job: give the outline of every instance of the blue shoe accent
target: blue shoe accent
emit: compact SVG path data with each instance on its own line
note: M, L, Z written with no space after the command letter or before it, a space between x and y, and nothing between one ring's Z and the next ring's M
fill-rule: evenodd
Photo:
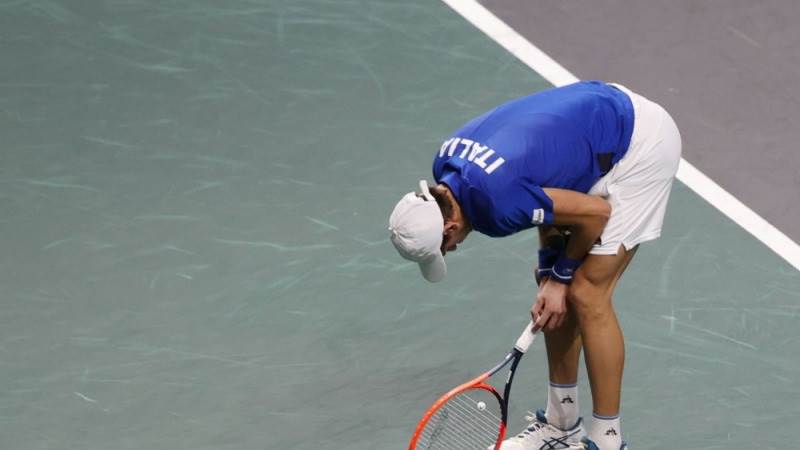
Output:
M537 421L542 422L540 423L549 424L545 415L545 411L542 409L540 409L536 411L536 415Z
M582 439L581 442L583 445L585 450L599 450L596 444L587 437ZM623 441L620 446L620 450L626 450L628 449L627 444Z

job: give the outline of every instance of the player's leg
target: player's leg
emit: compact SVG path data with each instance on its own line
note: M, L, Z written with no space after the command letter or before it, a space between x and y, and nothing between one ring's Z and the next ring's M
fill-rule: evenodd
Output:
M563 424L564 410L571 405L561 403L564 397L554 400L554 393L575 389L575 394L569 397L577 408L577 395L576 384L581 347L584 346L587 369L589 373L595 415L618 417L622 373L624 362L624 347L621 331L611 304L611 297L617 282L635 254L636 248L627 251L621 246L617 255L588 255L577 272L569 291L570 315L560 328L545 333L551 385L548 401L548 412L539 411L531 420L530 426L520 434L504 441L501 450L537 450L541 448L562 448L566 445L577 449L576 443L585 433L581 421L576 419L571 426ZM594 441L603 441L595 436ZM559 385L554 390L553 384Z
M529 422L523 431L503 442L500 450L538 450L552 448L580 448L580 440L587 434L579 417L577 389L577 380L581 346L580 334L575 315L570 311L563 324L555 330L545 332L545 337L550 375L546 410L540 410L532 417L526 418Z
M612 305L612 294L617 282L637 250L626 251L622 246L618 255L588 255L578 272L570 289L569 300L579 325L593 396L594 412L604 416L618 414L620 385L624 361L624 350L623 337Z
M581 348L580 335L574 315L569 310L561 326L551 331L544 331L548 359L549 375L547 406L545 412L545 416L549 423L561 429L571 429L579 419L579 409L577 391L577 379ZM566 246L569 240L568 229L551 226L540 226L538 230L541 249L561 250ZM543 261L541 251L539 265L548 265L547 261ZM537 268L537 285L541 282Z
M581 353L581 337L576 318L573 312L569 310L564 321L561 326L551 331L545 331L545 341L546 345L550 380L553 384L566 385L573 384L577 382L580 353Z
M581 349L581 337L576 318L573 312L569 310L565 319L561 326L553 330L545 332L545 340L548 360L549 378L547 405L545 413L548 422L561 429L572 429L579 418L578 390L577 383Z
M529 423L522 432L504 441L500 450L538 450L552 448L581 448L580 441L586 434L578 411L577 380L581 346L580 334L575 315L570 311L561 326L554 330L545 332L545 338L550 376L546 410L538 410L534 416L525 418Z
M635 254L636 248L626 251L621 245L617 255L588 255L575 277L569 292L570 305L576 317L581 336L593 399L593 428L589 434L594 441L614 441L617 450L620 441L619 412L622 374L624 367L624 347L623 336L612 303L612 295L618 281ZM597 423L608 429L595 430Z

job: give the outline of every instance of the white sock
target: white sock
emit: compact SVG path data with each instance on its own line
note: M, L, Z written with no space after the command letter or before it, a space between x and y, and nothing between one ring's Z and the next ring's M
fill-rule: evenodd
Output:
M589 438L597 445L600 450L619 450L622 442L620 420L619 415L610 417L593 414L593 419L589 431Z
M568 385L558 384L550 382L547 404L545 415L549 423L554 426L563 430L571 429L575 425L578 420L579 415L578 394L577 384Z

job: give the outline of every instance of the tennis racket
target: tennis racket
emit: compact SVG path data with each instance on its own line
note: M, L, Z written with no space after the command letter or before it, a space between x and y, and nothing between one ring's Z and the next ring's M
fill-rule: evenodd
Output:
M409 445L409 450L477 450L498 449L505 436L510 391L516 368L522 357L535 340L532 321L519 337L514 347L501 362L487 372L451 390L438 399L427 411L418 424ZM510 364L502 395L486 381Z

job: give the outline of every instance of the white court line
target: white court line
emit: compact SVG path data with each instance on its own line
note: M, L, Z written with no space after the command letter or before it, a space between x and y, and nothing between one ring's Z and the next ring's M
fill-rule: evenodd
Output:
M800 246L795 242L684 159L682 159L676 177L692 190L800 271ZM571 73L542 51L477 2L473 0L441 0L471 23L555 86L563 86L580 80Z

